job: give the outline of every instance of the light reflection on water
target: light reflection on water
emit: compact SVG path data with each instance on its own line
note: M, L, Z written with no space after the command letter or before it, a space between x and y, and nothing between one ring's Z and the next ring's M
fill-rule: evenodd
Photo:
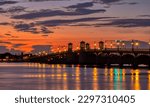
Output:
M76 65L72 65L68 66L64 64L60 65L60 64L53 65L55 64L47 65L49 64L29 63L0 63L0 89L30 89L37 89L42 90L40 89L53 90L104 90L150 90L150 70L146 69L133 69L125 68L127 69L111 68L103 68L91 67Z

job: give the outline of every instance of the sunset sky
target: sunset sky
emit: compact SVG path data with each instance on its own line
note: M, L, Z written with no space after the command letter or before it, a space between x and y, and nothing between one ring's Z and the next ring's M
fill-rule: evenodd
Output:
M42 46L49 47L50 45L55 49L62 46L66 46L68 42L72 42L77 46L81 40L83 40L92 44L101 40L114 40L118 39L125 40L133 40L131 39L146 41L148 42L150 39L150 0L0 0L0 51L2 52L7 51L18 52L20 51L29 52L33 51L35 46Z

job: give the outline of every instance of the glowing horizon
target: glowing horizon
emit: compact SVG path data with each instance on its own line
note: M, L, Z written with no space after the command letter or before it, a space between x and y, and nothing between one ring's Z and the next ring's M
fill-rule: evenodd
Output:
M7 1L3 0L4 1L0 1L0 39L1 37L0 43L0 47L3 47L0 51L14 50L18 52L22 51L25 52L30 52L34 50L34 46L52 46L56 49L60 46L66 46L70 42L74 43L74 47L79 46L80 41L84 40L92 45L95 42L103 41L108 40L123 40L127 41L136 40L144 41L148 42L150 39L150 16L149 12L150 8L150 1L144 0L143 1L139 0L94 0L88 0L84 1L82 0L78 0L74 1L74 0L69 1L61 0L30 0L32 1L24 0L11 0Z

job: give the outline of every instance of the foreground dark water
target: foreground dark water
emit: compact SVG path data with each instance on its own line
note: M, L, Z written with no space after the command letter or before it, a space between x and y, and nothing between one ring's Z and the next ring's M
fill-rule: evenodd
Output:
M11 90L9 89L22 90L34 89L41 90L92 90L142 90L149 90L150 88L150 70L146 69L134 69L136 70L125 68L127 69L111 68L101 68L91 67L91 68L84 66L82 67L73 65L69 66L65 65L53 65L34 63L0 63L0 89L6 89Z

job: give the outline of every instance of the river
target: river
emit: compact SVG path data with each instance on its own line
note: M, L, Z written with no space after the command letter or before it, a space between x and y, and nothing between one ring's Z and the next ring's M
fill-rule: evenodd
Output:
M127 68L123 69L115 68L103 68L91 67L76 65L72 65L50 64L30 63L0 63L0 89L3 90L149 90L150 88L150 70L146 69L135 69Z

